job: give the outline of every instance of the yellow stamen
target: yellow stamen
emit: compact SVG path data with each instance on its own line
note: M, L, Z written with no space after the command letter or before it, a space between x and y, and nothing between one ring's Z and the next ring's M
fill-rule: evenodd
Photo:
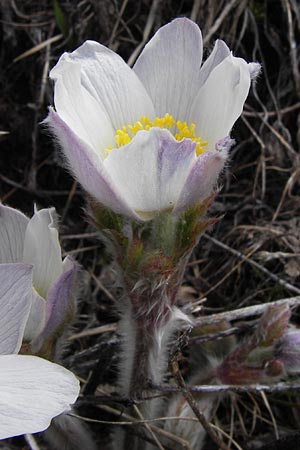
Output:
M186 124L188 123L179 121L175 122L173 116L167 113L164 117L155 117L152 122L147 116L141 116L140 120L131 125L123 126L119 129L116 130L115 139L115 143L117 148L121 147L129 143L139 130L148 130L153 127L157 127L171 131L176 140L180 141L184 138L188 138L197 143L195 149L197 156L206 151L204 147L209 143L202 140L201 136L195 136L195 123ZM112 148L111 145L104 150L105 154L108 154Z

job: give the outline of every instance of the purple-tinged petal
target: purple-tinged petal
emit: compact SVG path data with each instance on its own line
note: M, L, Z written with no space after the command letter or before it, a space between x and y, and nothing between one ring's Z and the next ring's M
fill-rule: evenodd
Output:
M69 257L67 257L68 263L68 269L53 283L48 292L46 302L46 318L44 327L40 334L33 340L31 346L34 352L38 351L44 340L50 336L55 334L63 325L71 320L75 312L75 293L78 274L78 268L75 262Z
M129 144L119 149L113 149L104 162L105 167L110 174L115 184L122 186L122 192L131 207L145 220L151 218L160 210L172 210L176 202L190 170L196 159L195 150L196 144L189 139L184 139L180 142L175 140L169 131L158 128L153 128L148 131L140 131Z
M188 111L192 100L199 89L199 72L202 60L202 41L201 32L198 26L193 22L186 18L179 18L160 28L154 36L145 47L135 64L133 69L143 83L153 102L157 116L163 116L167 113L173 114L174 119L183 121L186 120Z
M24 331L30 309L32 298L32 266L28 264L16 263L14 264L0 264L0 355L16 353L19 351L22 341Z
M17 210L0 204L0 263L8 263L21 262L22 260L25 231L29 220L25 215Z
M68 370L56 364L50 362L44 359L33 356L17 355L0 355L0 439L3 439L28 433L33 433L45 430L50 424L52 418L70 409L70 405L75 402L79 394L79 383L75 376Z
M116 186L112 181L110 176L106 171L99 157L80 139L72 131L53 109L50 109L48 117L46 122L58 139L66 159L68 165L71 171L81 184L84 189L101 204L117 212L138 220L138 217L132 209L128 205L125 196L121 195Z
M235 140L231 138L229 137L231 136L226 136L218 141L215 146L215 150L220 152L224 152L224 151L228 153L231 148L235 143Z
M220 63L210 73L206 81L200 89L195 99L191 110L190 121L196 123L196 135L201 135L204 140L208 141L207 150L214 150L216 143L225 136L229 135L232 127L242 112L243 106L249 91L250 85L250 75L248 65L243 59L233 57L231 54Z
M73 63L73 68L80 66L80 84L83 97L88 92L91 98L95 100L98 106L109 119L114 130L120 128L124 125L130 124L140 119L141 115L146 115L153 119L154 115L154 109L151 101L142 83L121 57L109 49L98 43L93 41L87 41L72 53L64 53L56 65L52 70L50 76L54 79L64 84L70 69L70 63L66 67L66 62ZM65 98L71 95L76 95L78 90L74 93L71 85L66 86L66 90L60 89L60 96L55 98L55 106L59 115L62 109L65 110ZM84 122L89 128L90 114L91 112L87 110ZM74 124L74 128L66 121L76 133L76 124ZM74 108L75 104L71 106L69 101L68 105Z
M186 182L181 191L177 202L174 209L174 213L179 213L191 206L199 203L211 194L216 183L219 175L225 164L227 157L227 151L209 151L200 155L195 162L188 175Z
M47 292L52 283L61 275L62 271L61 248L59 243L58 232L55 223L56 219L55 214L55 208L49 208L36 211L30 220L25 233L24 246L23 261L33 264L34 268L33 273L33 284L38 293L44 298L46 298Z

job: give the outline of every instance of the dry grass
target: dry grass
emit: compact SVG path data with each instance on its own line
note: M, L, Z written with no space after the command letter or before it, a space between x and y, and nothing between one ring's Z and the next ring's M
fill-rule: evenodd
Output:
M298 0L221 0L167 1L99 0L60 0L56 13L51 0L7 0L0 3L2 34L0 59L1 75L0 131L10 132L0 137L1 152L0 193L3 202L31 214L34 201L41 207L55 206L61 217L61 241L66 253L73 254L85 270L78 316L65 356L65 363L83 379L83 393L78 403L78 414L91 419L90 425L103 450L109 447L109 434L118 416L123 407L123 399L114 396L119 339L116 333L117 316L114 305L113 279L108 267L109 257L84 218L84 196L79 187L64 170L51 140L39 123L47 115L47 105L52 103L52 87L48 79L48 72L63 51L72 50L88 38L99 41L116 51L132 65L144 44L160 26L179 16L187 16L196 21L202 29L207 53L217 38L224 39L236 55L262 63L263 70L248 99L242 117L232 131L237 143L232 152L231 160L223 179L223 188L209 214L224 216L211 232L202 238L187 269L181 302L193 308L196 317L265 303L300 294L300 195L299 191L300 103L299 43L300 23ZM216 412L214 423L236 441L244 449L299 449L299 429L300 399L297 388L287 392L236 392L226 395ZM0 449L31 448L20 438L7 444L0 444ZM241 333L250 319L236 317L232 323L234 333ZM229 448L238 448L228 438L219 434ZM135 422L141 418L124 416L120 419ZM292 321L299 323L298 312L294 308ZM217 448L208 440L206 449Z

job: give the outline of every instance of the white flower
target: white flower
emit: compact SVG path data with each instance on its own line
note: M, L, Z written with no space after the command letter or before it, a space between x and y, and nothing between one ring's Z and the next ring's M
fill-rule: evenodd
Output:
M34 340L36 349L40 346L45 338L52 334L66 319L74 307L74 284L77 274L75 262L68 256L62 262L61 251L57 230L55 226L55 208L37 210L30 220L21 212L0 204L0 264L23 262L33 264L33 302L24 333L24 340L29 341Z
M79 393L79 382L71 372L58 365L34 356L16 355L20 348L26 323L30 310L32 298L32 265L22 263L0 264L0 440L22 434L42 431L48 427L52 418L71 408L70 404L74 403Z
M202 39L200 30L196 24L182 17L161 28L146 46L132 69L114 52L96 42L88 41L72 53L64 53L50 75L55 82L54 100L56 113L52 108L46 121L60 142L69 167L85 189L101 204L117 212L139 220L150 218L158 211L167 210L176 214L201 201L210 194L223 167L232 141L229 136L232 126L240 115L250 87L251 76L257 74L258 66L254 63L248 64L242 59L234 57L224 42L218 40L211 54L202 66Z

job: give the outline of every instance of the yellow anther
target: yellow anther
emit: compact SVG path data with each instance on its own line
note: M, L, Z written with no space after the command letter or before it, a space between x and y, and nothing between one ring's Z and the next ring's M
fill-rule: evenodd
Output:
M152 125L151 124L151 123L149 118L145 116L141 116L140 121L144 127Z
M153 122L153 126L155 127L159 127L161 128L163 124L164 119L162 118L156 117Z
M136 134L141 130L147 131L154 127L158 127L164 129L168 129L174 136L176 140L180 141L184 138L190 139L196 143L195 151L198 156L205 151L205 146L209 143L202 140L201 136L195 136L195 123L186 124L187 122L175 121L173 117L168 112L162 117L155 117L152 122L147 116L141 116L139 121L134 122L133 125L124 125L120 128L116 130L115 137L115 143L117 148L121 147L129 143ZM104 149L104 153L108 154L112 148L112 145Z
M133 137L139 130L145 129L144 128L144 127L141 122L135 122L133 126L131 125L129 125L127 126L130 131Z

